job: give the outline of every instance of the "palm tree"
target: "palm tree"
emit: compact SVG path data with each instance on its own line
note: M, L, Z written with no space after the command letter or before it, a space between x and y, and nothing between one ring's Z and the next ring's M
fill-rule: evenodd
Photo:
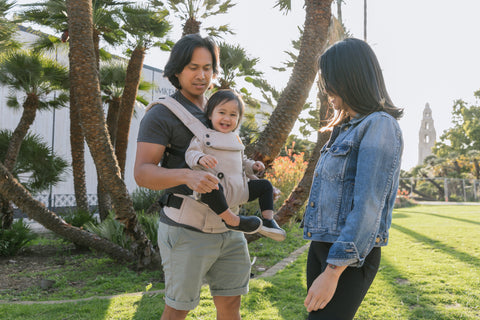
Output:
M222 70L222 73L218 79L220 85L219 89L227 89L236 87L235 79L242 77L244 78L248 76L260 77L263 73L256 70L255 66L259 60L258 58L248 58L245 49L244 49L238 45L233 45L223 42L218 45L220 49L220 62Z
M162 7L157 7L155 1L151 1L150 5L138 6L124 6L121 18L124 23L121 27L129 37L129 43L130 47L134 48L131 53L126 72L125 85L120 106L120 111L116 136L115 150L122 176L124 177L129 132L139 85L141 81L141 73L146 52L152 47L158 47L168 50L173 43L169 41L165 42L158 41L158 39L164 37L171 28L171 25L164 19L169 13Z
M273 112L267 125L254 146L249 147L247 152L253 159L260 160L268 165L273 161L280 151L292 129L297 118L302 110L317 73L317 67L318 59L327 40L328 29L331 18L331 4L332 0L306 0L305 3L306 12L305 27L301 42L300 50L297 61L293 69L292 74L286 87L282 92L277 105ZM282 5L286 5L284 0Z
M289 196L284 202L277 212L276 217L277 222L282 225L288 222L301 209L308 197L310 188L313 178L314 170L317 162L320 155L320 151L323 146L329 139L330 133L326 132L317 131L317 141L309 159L307 167L301 180L294 189ZM321 85L321 81L317 81L319 90L318 93L318 100L320 104L318 111L318 117L314 117L319 121L313 128L318 130L327 124L332 112L332 107L328 104L328 100ZM328 39L323 48L322 52L330 45L344 38L346 34L342 25L337 19L332 18L328 33ZM297 56L293 53L289 53L290 57L294 60L286 64L287 67L294 66ZM298 49L297 42L293 42L293 47Z
M103 113L100 91L100 85L97 73L94 46L91 40L93 27L92 16L92 4L90 0L67 0L67 11L69 18L70 44L71 48L69 57L71 74L71 84L84 94L76 96L80 107L81 121L87 143L101 178L111 194L116 213L117 219L125 225L125 232L133 239L131 250L137 259L138 266L142 267L161 262L158 253L154 251L152 244L139 224L134 210L133 204L119 170L112 147L110 143Z
M83 92L77 94L74 87L70 87L70 139L72 158L72 166L74 182L74 189L77 207L88 210L87 192L85 178L85 167L84 134L80 125L81 122L76 97ZM119 13L120 6L129 3L125 1L105 0L92 0L93 20L92 38L94 42L94 48L97 69L99 69L99 64L101 52L100 47L100 38L112 46L123 41L125 36L116 19ZM65 0L48 0L44 2L33 3L26 5L28 9L19 15L20 18L26 21L32 22L55 29L61 36L63 42L68 41L69 35L67 5ZM97 190L99 210L102 212L108 212L111 208L111 203L101 180L98 180Z
M68 240L84 247L89 247L99 251L106 253L115 259L131 263L135 262L135 256L129 251L111 242L96 235L76 227L72 226L59 217L54 213L50 211L40 202L34 199L25 187L18 182L18 181L4 165L0 162L0 195L4 198L13 201L18 208L24 212L31 218L40 223L48 229Z
M216 0L168 0L167 3L171 10L183 21L185 21L183 25L183 31L182 36L189 34L195 34L200 32L200 28L202 23L201 19L220 14L225 14L231 7L236 6L229 0L222 1ZM228 25L223 25L216 27L208 27L204 28L209 36L214 37L221 37L223 34L228 33L233 34Z
M50 147L42 140L40 136L28 133L25 137L20 148L15 167L11 174L18 180L22 175L22 184L29 192L38 193L43 191L63 180L62 176L66 171L68 166L68 162L59 156L53 153ZM3 161L5 157L9 142L12 137L12 132L8 130L0 130L0 160Z
M6 50L15 49L19 47L19 43L12 38L17 29L16 25L6 18L7 13L13 8L15 2L8 2L8 0L0 0L0 53Z
M7 106L14 108L23 108L22 116L12 135L5 157L4 164L7 170L13 172L18 154L23 140L27 133L35 118L37 110L43 110L65 106L69 98L64 92L52 98L48 95L55 90L66 89L68 85L68 74L66 68L53 61L38 54L27 51L9 52L0 59L0 84L4 85L16 91L21 92L25 95L21 107L16 95L10 95L8 98ZM13 210L3 211L2 228L9 228L13 218ZM4 204L3 208L10 207Z

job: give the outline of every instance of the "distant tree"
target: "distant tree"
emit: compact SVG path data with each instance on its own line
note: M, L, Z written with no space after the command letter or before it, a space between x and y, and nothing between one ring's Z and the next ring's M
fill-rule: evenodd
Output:
M466 155L468 151L476 150L480 150L480 90L474 93L475 99L475 104L471 105L460 99L454 102L452 113L452 120L453 126L445 131L440 137L440 141L437 142L432 150L434 154L440 157L444 157L454 151L461 155Z
M11 21L6 17L8 12L14 7L15 2L11 2L7 0L0 0L0 53L7 50L19 48L19 42L15 41L13 37L17 29L16 24Z

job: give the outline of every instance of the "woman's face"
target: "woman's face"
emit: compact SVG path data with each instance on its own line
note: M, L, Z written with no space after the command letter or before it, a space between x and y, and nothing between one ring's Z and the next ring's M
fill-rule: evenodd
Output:
M358 114L350 108L343 100L341 97L333 93L327 93L329 103L334 109L338 111L342 111L342 110L348 113L351 117L354 117Z

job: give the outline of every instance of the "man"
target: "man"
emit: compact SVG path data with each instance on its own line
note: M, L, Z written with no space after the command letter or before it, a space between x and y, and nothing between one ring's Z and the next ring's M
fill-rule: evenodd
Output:
M195 308L199 302L201 285L205 279L210 287L219 320L231 320L240 319L240 309L241 295L247 293L250 273L250 260L246 240L241 232L228 231L217 233L206 233L180 223L167 214L164 207L160 216L158 240L165 277L165 307L161 320L185 319L189 311ZM160 103L153 106L146 114L141 123L137 143L137 149L134 173L136 182L140 186L156 190L166 189L166 193L188 195L195 191L201 193L207 193L218 188L218 178L204 171L192 171L185 163L184 154L193 135L167 107ZM218 72L218 49L210 39L195 35L187 35L178 41L173 48L165 69L165 75L178 90L171 96L176 100L199 120L206 124L207 120L203 110L206 101L205 92ZM165 201L164 206L174 206Z

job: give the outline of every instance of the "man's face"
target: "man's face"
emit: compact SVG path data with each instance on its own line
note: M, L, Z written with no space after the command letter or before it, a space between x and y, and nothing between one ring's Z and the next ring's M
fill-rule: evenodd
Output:
M209 50L203 47L199 47L194 49L190 63L185 66L181 73L176 74L182 89L180 91L188 100L194 100L203 95L210 85L213 75L213 67L212 65L213 61L212 56Z

